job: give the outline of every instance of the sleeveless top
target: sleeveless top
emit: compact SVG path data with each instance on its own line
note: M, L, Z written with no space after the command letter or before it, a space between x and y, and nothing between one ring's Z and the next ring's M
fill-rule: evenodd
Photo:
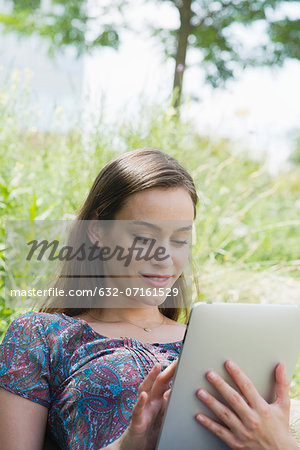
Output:
M0 387L44 406L48 408L47 431L61 449L74 449L97 450L106 446L121 436L130 423L132 410L137 398L139 386L156 362L162 364L162 370L178 357L182 346L182 341L167 343L146 343L130 338L110 338L100 335L90 327L86 321L73 318L63 313L50 313L30 311L19 316L11 323L0 346Z

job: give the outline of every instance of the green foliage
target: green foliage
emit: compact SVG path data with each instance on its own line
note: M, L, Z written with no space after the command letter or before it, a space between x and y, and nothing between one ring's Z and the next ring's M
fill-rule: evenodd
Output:
M290 1L280 0L241 0L237 1L219 0L192 0L189 8L190 0L150 0L155 5L166 1L176 9L180 17L188 16L188 47L199 50L201 58L201 67L204 71L206 79L212 86L217 87L233 77L244 67L267 65L282 65L286 58L300 59L300 17L295 17L291 19L279 10ZM119 45L119 33L122 28L129 27L122 12L126 12L126 8L132 8L132 4L126 0L117 0L110 4L98 2L97 10L92 17L87 8L87 0L51 0L48 7L41 8L41 0L6 0L13 6L11 13L0 14L0 21L6 31L16 31L22 35L38 34L48 40L51 52L70 46L77 48L78 54L96 47L107 46L117 49ZM153 34L160 39L167 57L176 57L180 30L183 25L182 19L180 27L175 29L160 28L153 24L149 24ZM244 30L256 24L263 25L265 30L265 36L259 45L247 49L240 37ZM89 24L96 21L100 31L90 38ZM111 17L117 13L121 13L122 26L119 20L115 21Z
M26 36L37 34L48 40L51 55L58 49L63 49L70 46L74 46L76 48L78 55L90 50L94 47L101 46L108 46L117 49L119 45L119 37L117 29L113 22L105 20L106 7L99 5L99 15L102 19L99 25L99 31L93 39L88 39L89 31L89 24L92 19L87 11L87 0L73 0L69 1L57 0L52 0L49 7L41 6L40 0L28 1L30 0L14 0L11 13L4 14L0 14L0 21L4 26L4 32L15 31L21 35ZM116 1L114 7L116 9L120 8L123 2Z
M35 10L41 6L41 0L25 0L21 1L17 0L13 0L13 8L14 12L25 11Z
M299 166L300 168L300 138L299 136L296 140L294 149L289 159L292 163Z
M178 119L175 110L164 105L142 105L136 119L129 121L119 118L109 128L101 117L89 137L84 132L84 126L80 123L66 134L40 132L25 124L33 114L12 84L10 89L4 88L0 93L0 157L1 161L0 184L0 274L5 270L4 247L5 219L68 219L78 212L98 172L108 161L121 152L145 146L160 148L179 160L193 176L200 199L197 211L193 249L194 274L200 290L194 293L194 300L234 301L272 303L291 303L299 301L300 271L299 199L300 185L299 168L295 168L289 173L272 178L261 163L252 161L244 150L238 149L228 140L212 140L199 135L190 122L186 123ZM4 334L11 320L23 311L5 309L4 283L0 281L0 336ZM298 367L291 386L291 396L300 398L299 358Z
M300 59L300 49L299 45L300 35L300 19L294 20L290 20L286 18L284 19L270 24L270 34L272 41L279 44L278 49L284 54L290 58Z
M278 21L278 10L289 2L278 0L248 0L230 1L192 0L190 12L188 6L189 0L178 1L176 0L168 1L180 12L190 15L189 47L197 49L201 52L201 67L204 71L208 82L214 87L223 85L228 79L232 78L242 69L253 66L270 65L281 65L286 58L292 58L299 59L300 38L299 17L292 19L284 16ZM154 25L153 30L154 35L160 36L165 46L166 55L176 56L178 30L156 29ZM265 32L265 38L263 37L260 44L248 50L240 36L250 27L257 24L263 25ZM166 0L155 0L159 3Z

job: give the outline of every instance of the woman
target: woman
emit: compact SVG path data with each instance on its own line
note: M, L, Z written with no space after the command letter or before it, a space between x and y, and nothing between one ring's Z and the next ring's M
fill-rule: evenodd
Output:
M149 243L155 243L149 258L136 256L127 266L115 256L98 265L103 271L102 276L88 279L87 286L76 261L66 264L56 285L70 292L70 287L94 286L105 295L74 304L75 299L67 296L65 308L55 308L52 299L42 311L23 314L12 322L0 347L0 440L2 449L42 449L46 429L60 448L69 449L149 450L155 448L186 326L178 322L179 316L186 322L188 310L183 270L188 260L188 245L197 202L197 195L192 178L177 161L160 151L152 148L135 150L124 154L112 161L99 173L77 218L81 221L89 220L83 240L96 248L113 248L117 243L123 250L138 242L144 251ZM234 449L294 449L298 448L289 431L289 386L282 363L276 368L277 398L271 406L261 398L250 381L236 366L230 368L229 361L226 368L243 394L244 399L220 377L210 371L207 377L233 408L230 410L212 396L203 396L203 390L197 392L198 397L224 422L224 426L202 415L197 416L198 424L206 427ZM111 290L116 290L118 295L113 298ZM162 250L160 256L156 251L159 245ZM79 235L70 235L74 242ZM77 277L64 276L76 273Z

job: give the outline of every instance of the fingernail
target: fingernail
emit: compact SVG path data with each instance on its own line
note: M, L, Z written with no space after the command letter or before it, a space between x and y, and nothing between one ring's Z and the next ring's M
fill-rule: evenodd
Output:
M234 369L236 366L236 365L233 361L229 360L226 362L227 367L230 369Z
M211 372L207 372L209 373L207 374L209 379L214 380L218 379L217 378L217 374L213 371L209 371Z
M205 422L205 417L201 415L198 414L196 417L197 419L198 420L202 422Z
M204 399L208 398L208 396L207 392L202 389L198 390L198 393L199 397L203 398Z

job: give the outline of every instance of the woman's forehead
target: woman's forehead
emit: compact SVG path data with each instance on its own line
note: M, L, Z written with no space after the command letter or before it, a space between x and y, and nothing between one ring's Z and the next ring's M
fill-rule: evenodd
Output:
M132 220L130 221L126 221L129 228L140 228L147 229L153 231L159 232L168 229L178 232L188 232L192 230L192 221L182 220Z
M124 204L115 215L115 219L128 220L183 220L192 221L194 216L194 204L188 191L181 187L176 188L150 188L146 190L135 193L129 196Z

